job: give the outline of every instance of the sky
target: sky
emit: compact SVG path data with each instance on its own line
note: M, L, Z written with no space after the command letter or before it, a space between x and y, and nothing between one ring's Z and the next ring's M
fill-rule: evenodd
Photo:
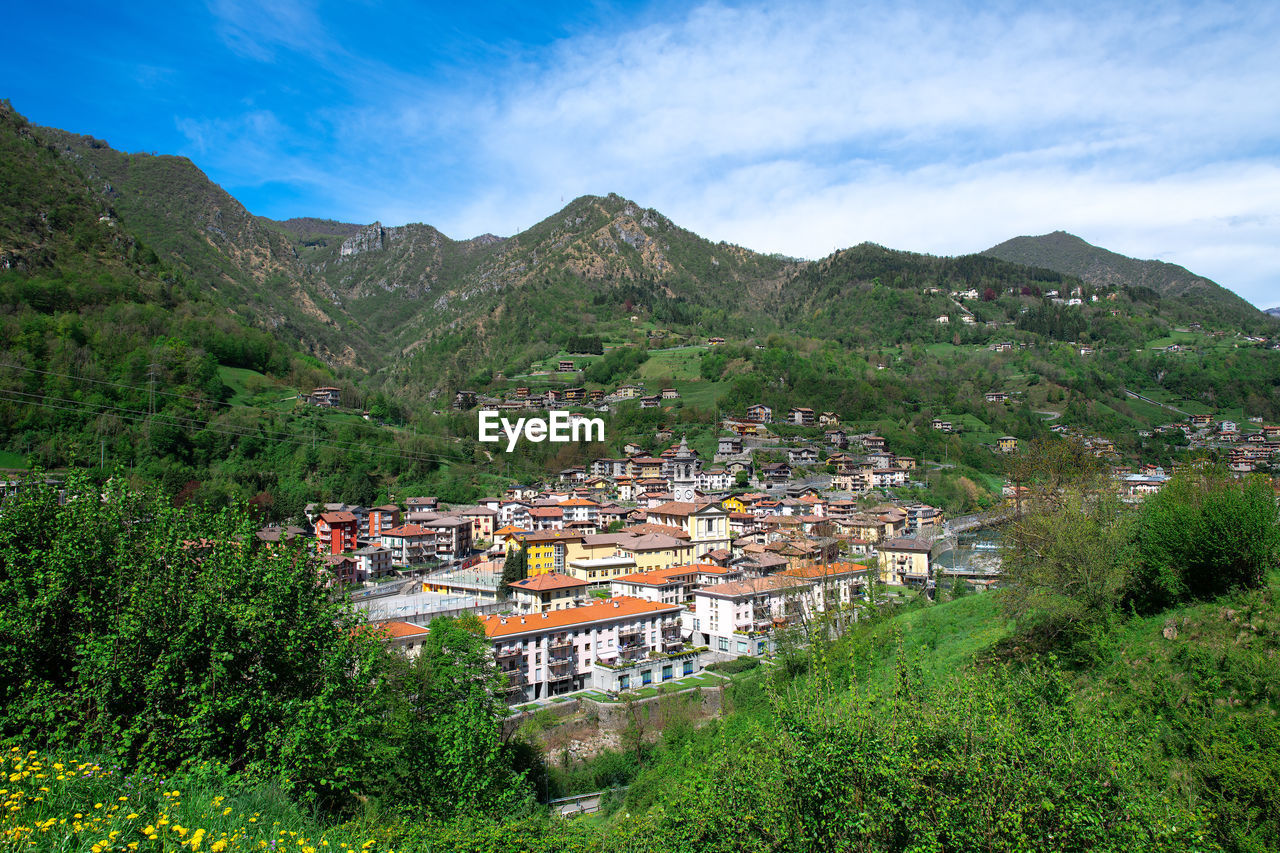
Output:
M360 223L426 222L458 240L488 232L506 236L537 223L580 195L618 193L710 239L811 259L863 242L944 255L981 251L1011 237L1064 230L1124 255L1175 262L1230 288L1263 309L1280 303L1280 5L1274 2L1187 3L839 2L581 2L497 3L247 1L70 3L56 1L7 9L5 50L0 52L0 93L31 121L103 138L117 149L186 155L254 213L278 219L309 215Z

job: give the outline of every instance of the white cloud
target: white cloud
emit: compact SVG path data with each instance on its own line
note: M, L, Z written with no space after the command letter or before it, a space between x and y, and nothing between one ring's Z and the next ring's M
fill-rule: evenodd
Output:
M268 123L188 124L189 137L250 183L268 181L273 168L331 201L330 215L398 222L424 220L457 237L526 228L578 194L620 192L709 237L810 258L864 240L935 253L976 251L1015 235L1064 229L1118 252L1179 262L1261 303L1279 302L1280 184L1273 166L1280 129L1280 7L1270 4L1099 5L1039 10L1000 5L804 3L775 6L709 4L631 29L580 35L497 66L452 67L443 78L420 77L338 48L310 7L288 2L259 17L235 0L217 0L222 36L245 56L268 60L281 51L313 51L325 72L345 82L351 103L316 105L305 126L281 130Z
M1265 303L1268 283L1280 281L1280 262L1252 230L1225 226L1231 217L1280 215L1280 183L1269 163L1280 120L1280 80L1276 13L1268 7L1114 11L1086 8L1077 13L993 12L971 16L963 7L859 9L844 5L729 9L711 3L679 22L561 45L543 72L487 107L478 137L484 161L510 180L468 211L468 222L486 214L501 222L504 209L568 186L591 192L617 191L658 208L695 231L758 249L812 257L866 239L897 247L944 253L979 250L1011 236L1065 228L1121 252L1185 262L1217 260L1212 268L1196 270Z

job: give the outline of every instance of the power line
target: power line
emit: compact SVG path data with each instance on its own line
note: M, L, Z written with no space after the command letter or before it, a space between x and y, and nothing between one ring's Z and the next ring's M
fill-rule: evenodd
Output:
M109 386L137 392L148 390L144 387L75 375L33 368L21 365L0 362L0 367L83 382ZM230 402L212 399L207 399L158 390L151 388L150 393L179 399L198 404L224 406L234 408L262 408L254 406L236 406ZM149 365L150 369L156 365Z
M147 389L149 396L148 414L155 414L154 395L159 394L201 405L208 404L227 407L232 410L247 409L278 414L273 410L258 406L243 405L237 406L225 401L203 399L154 389L154 369L157 365L151 364L148 376L152 378L151 387L146 389L139 386L113 382L0 362L0 368L7 368L83 382L95 383L139 392ZM141 415L145 413L103 403L91 403L29 392L12 392L30 396L39 396L75 405L93 405ZM320 444L383 452L383 448L351 442L331 440L319 440ZM425 460L454 462L459 460L443 455L414 451ZM212 429L205 421L169 414L160 416L195 424ZM258 433L247 432L239 434L258 437ZM228 432L226 427L214 431Z
M131 421L144 422L155 420L190 431L203 430L244 438L258 438L270 441L303 445L308 443L393 457L408 461L427 462L462 462L460 458L419 451L406 451L352 442L343 442L330 439L318 439L284 431L276 435L215 425L206 421L174 415L159 414L152 416L148 412L100 403L92 403L29 392L0 389L0 399L61 411L82 412L92 406L100 410L88 412L96 415L111 414Z

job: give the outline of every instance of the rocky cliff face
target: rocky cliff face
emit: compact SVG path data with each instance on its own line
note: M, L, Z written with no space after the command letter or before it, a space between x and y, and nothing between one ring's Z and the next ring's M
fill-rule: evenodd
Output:
M339 254L341 258L347 258L364 252L381 251L384 247L385 230L378 221L363 228L356 234L344 240L341 244Z

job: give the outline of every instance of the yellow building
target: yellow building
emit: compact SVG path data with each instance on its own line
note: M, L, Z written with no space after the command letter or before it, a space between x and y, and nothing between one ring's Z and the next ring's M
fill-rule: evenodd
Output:
M568 562L576 557L570 554L571 548L580 547L585 537L582 533L569 530L542 530L517 536L526 552L527 564L527 577L533 577L551 571L566 573Z
M921 586L927 583L929 577L931 544L923 540L900 538L884 542L879 548L878 565L881 582L888 584Z
M728 512L746 512L746 506L737 496L727 498L721 501L721 506Z
M731 543L728 526L728 513L724 508L713 503L699 504L688 502L672 501L647 510L647 517L650 522L679 528L687 534L694 549L695 556L700 557L711 551L729 548Z

